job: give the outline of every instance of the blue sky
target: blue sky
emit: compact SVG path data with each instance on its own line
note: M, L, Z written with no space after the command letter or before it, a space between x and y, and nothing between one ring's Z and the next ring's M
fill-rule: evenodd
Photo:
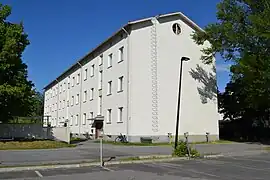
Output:
M208 24L216 21L216 5L220 0L123 0L100 0L96 1L92 0L6 0L0 0L1 3L11 5L13 10L9 20L13 22L18 22L23 21L25 27L25 31L28 33L31 44L28 46L23 55L23 61L28 64L29 79L35 83L37 89L40 90L59 75L76 61L112 34L128 21L166 13L180 11L196 22L199 26L203 27ZM217 73L219 90L223 90L229 79L227 66L218 56L217 61Z

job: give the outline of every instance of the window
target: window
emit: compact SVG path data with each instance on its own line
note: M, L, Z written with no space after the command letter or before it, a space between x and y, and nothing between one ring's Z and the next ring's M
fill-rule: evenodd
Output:
M99 71L99 81L98 88L99 90L102 89L102 71Z
M65 108L65 100L63 100L62 110L63 109Z
M90 93L90 100L93 100L94 94L94 88L91 88Z
M74 104L74 96L72 96L71 105L72 107Z
M69 107L69 100L67 100L67 107Z
M67 82L68 80L68 89L70 89L70 77L69 75Z
M75 81L75 75L72 79L72 87L74 87Z
M113 54L112 53L108 55L108 64L107 68L113 67L112 66L112 62Z
M100 55L99 60L99 65L100 67L103 63L103 55Z
M99 96L98 103L98 115L101 115L102 113L102 96Z
M88 72L86 71L88 71L87 67L84 71L84 80L87 80Z
M93 77L94 75L94 66L95 68L94 63L91 67L91 69L90 76Z
M80 80L80 74L77 74L77 84L79 84Z
M59 110L61 110L61 102L60 100L59 106Z
M92 112L90 112L89 117L90 120L91 118L90 123L91 124L92 124L94 116L94 113Z
M71 115L70 120L70 126L74 125L73 124L73 115Z
M77 94L76 97L76 104L79 104L79 94Z
M86 102L87 98L87 90L85 90L84 93L83 102Z
M62 85L61 83L59 90L60 95L62 91Z
M107 123L111 123L111 114L112 110L110 109L108 109L107 112Z
M66 84L66 82L64 82L63 88L63 92L65 92Z
M107 95L111 95L112 93L112 81L110 81L109 80L108 85L107 89L108 87L107 91Z
M176 23L174 23L172 27L173 32L177 35L179 35L181 32L182 31L181 28L180 24Z
M124 47L120 47L122 48L119 48L119 57L118 62L122 62L124 59Z
M75 125L79 125L78 124L79 115L77 114L75 118Z
M86 123L86 113L83 113L83 119L82 124L85 125Z
M123 122L123 107L119 107L118 110L118 121L116 122L120 123Z
M122 76L118 78L118 92L122 92L123 90L123 76Z

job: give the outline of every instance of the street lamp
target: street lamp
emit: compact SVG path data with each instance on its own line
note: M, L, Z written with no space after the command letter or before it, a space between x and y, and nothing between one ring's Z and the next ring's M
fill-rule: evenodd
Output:
M176 126L175 141L175 149L177 148L178 142L178 134L179 124L180 108L181 93L181 89L182 75L183 63L184 61L188 61L191 59L187 57L183 57L181 58L180 67L179 83L178 98L177 113Z

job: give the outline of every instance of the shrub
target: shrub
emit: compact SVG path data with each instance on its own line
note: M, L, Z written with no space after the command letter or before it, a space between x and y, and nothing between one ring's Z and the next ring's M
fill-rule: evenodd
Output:
M175 149L174 150L172 155L174 156L183 157L188 156L188 147L185 142L181 141L178 144L177 148ZM190 147L189 150L190 148L190 156L193 157L198 157L200 156L199 152L195 149Z

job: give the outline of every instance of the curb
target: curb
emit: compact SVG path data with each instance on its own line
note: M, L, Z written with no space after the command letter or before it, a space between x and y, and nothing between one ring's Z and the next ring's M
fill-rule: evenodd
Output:
M16 167L12 167L0 168L0 173L3 172L26 171L35 170L42 170L57 169L66 168L64 169L71 168L87 167L96 166L100 166L100 162L90 162L88 163L80 163L68 164L46 165L32 166ZM137 164L141 163L158 162L172 161L183 160L189 160L189 157L174 157L170 155L153 155L149 156L138 156L133 158L138 158L138 160L130 160L120 159L117 161L113 161L105 162L105 165L110 165L129 164ZM225 155L219 154L217 155L206 155L201 158L215 158L222 157Z
M91 162L87 163L80 163L70 164L46 165L33 166L15 167L10 167L0 168L0 173L3 172L25 171L34 170L54 169L67 168L76 168L83 167L100 166L100 162ZM155 156L143 156L135 157L139 159L137 160L130 160L120 159L117 161L115 161L105 162L105 165L109 165L128 164L136 164L141 163L156 162L171 161L182 160L186 160L189 158L185 157L173 157L169 155L157 155Z
M215 158L224 157L224 155L222 154L217 154L215 155L205 155L201 158L209 159L207 158L211 159L209 158Z

